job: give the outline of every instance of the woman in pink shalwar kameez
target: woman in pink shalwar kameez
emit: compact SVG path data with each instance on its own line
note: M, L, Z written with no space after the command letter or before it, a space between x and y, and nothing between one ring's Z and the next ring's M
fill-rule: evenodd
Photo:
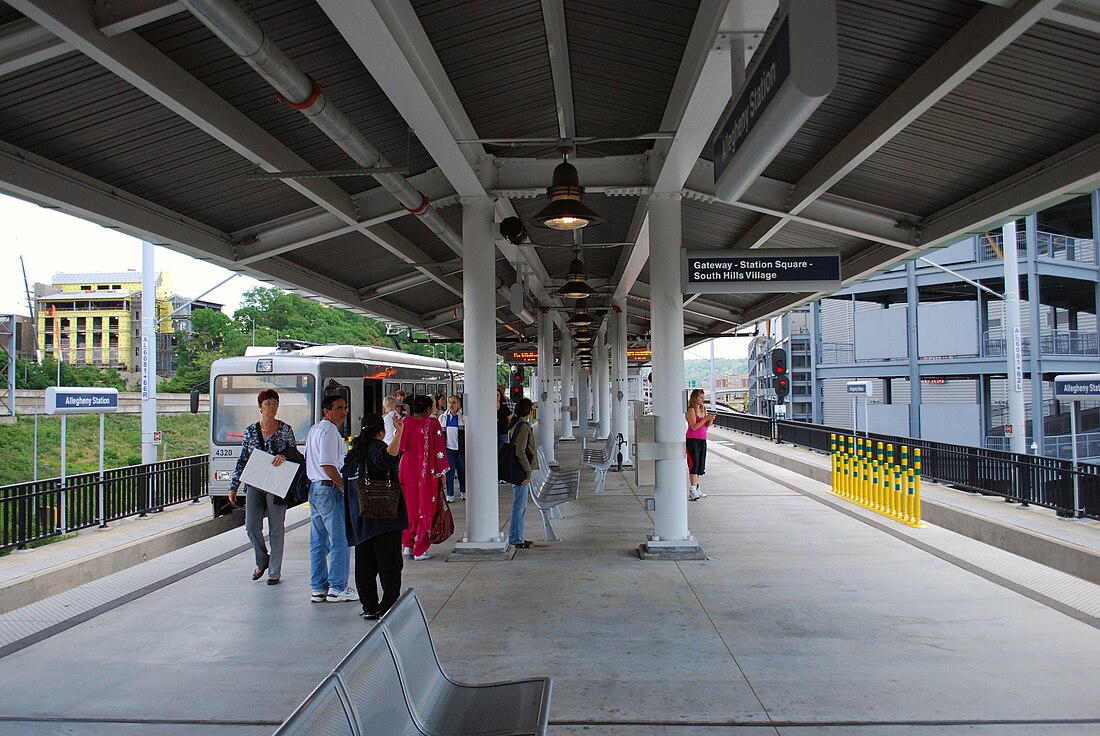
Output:
M402 535L403 554L417 560L430 559L428 533L431 528L436 508L440 479L449 469L446 451L446 440L441 425L431 414L433 402L430 396L416 396L413 402L413 416L405 419L404 430L400 446L402 454L399 469L399 476L408 510L409 526Z

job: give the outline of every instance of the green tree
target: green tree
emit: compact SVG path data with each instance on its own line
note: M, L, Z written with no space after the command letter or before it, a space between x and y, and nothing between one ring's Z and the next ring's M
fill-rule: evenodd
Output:
M126 390L126 382L115 369L102 369L92 366L77 366L62 361L60 368L61 385L85 387L111 387L120 390ZM41 363L23 359L16 359L16 389L41 390L51 386L56 386L58 378L58 363L50 356L46 356ZM6 354L0 354L0 367L5 366L8 359Z
M180 338L175 347L176 375L160 384L158 389L167 392L189 392L193 387L205 392L209 383L210 365L218 358L243 355L251 339L241 329L239 323L232 320L222 312L204 309L191 313L192 334Z

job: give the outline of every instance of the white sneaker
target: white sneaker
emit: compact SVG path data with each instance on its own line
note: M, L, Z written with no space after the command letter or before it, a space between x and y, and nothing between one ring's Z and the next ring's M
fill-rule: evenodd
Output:
M311 602L318 603L325 602L327 595L327 591L311 591Z
M403 557L412 557L413 555L411 547L403 547L402 552Z
M424 554L414 556L412 559L416 561L421 561L431 559L432 555L426 551Z
M699 489L695 486L689 486L689 501L696 501L704 496Z
M464 493L460 493L459 497L459 501L465 501L466 499L466 494Z
M356 592L353 588L349 587L345 591L339 592L330 590L327 596L327 602L343 602L358 601L359 599Z

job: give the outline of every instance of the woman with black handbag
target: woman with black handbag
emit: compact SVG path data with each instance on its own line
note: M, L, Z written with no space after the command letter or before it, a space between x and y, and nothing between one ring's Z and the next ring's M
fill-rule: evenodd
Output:
M387 431L381 414L367 414L362 421L362 429L346 458L344 468L347 543L355 549L355 583L363 610L361 615L368 620L376 620L391 607L400 595L402 566L401 537L408 524L407 508L398 478L399 450L405 422L400 416L393 419L395 434L388 444L382 440ZM397 498L392 506L386 503L388 499L370 498L367 480L377 481L369 485L381 487L383 496L391 488ZM378 596L378 581L382 589L381 602ZM389 487L378 481L389 481ZM349 480L354 477L359 478L353 483ZM393 508L392 517L386 518Z
M533 469L539 469L537 454L537 443L532 426L528 420L533 408L532 400L524 397L515 403L515 418L508 441L514 448L514 453L524 475L522 483L513 483L513 502L509 526L508 542L518 548L530 548L534 544L524 539L525 516Z

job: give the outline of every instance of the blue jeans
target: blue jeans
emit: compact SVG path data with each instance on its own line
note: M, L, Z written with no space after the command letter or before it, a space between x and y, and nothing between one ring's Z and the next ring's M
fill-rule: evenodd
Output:
M454 483L456 472L458 477L460 492L464 497L465 489L464 483L465 475L465 465L464 454L460 453L456 450L452 450L448 448L447 453L450 468L447 472L446 477L446 494L449 500L454 497Z
M349 549L346 536L343 491L336 487L323 485L318 480L310 484L309 498L311 521L310 548L311 570L311 589L316 592L331 591L342 592L347 590L349 573Z
M530 484L512 486L514 497L511 513L508 543L513 544L519 544L525 541L524 532L525 520Z

